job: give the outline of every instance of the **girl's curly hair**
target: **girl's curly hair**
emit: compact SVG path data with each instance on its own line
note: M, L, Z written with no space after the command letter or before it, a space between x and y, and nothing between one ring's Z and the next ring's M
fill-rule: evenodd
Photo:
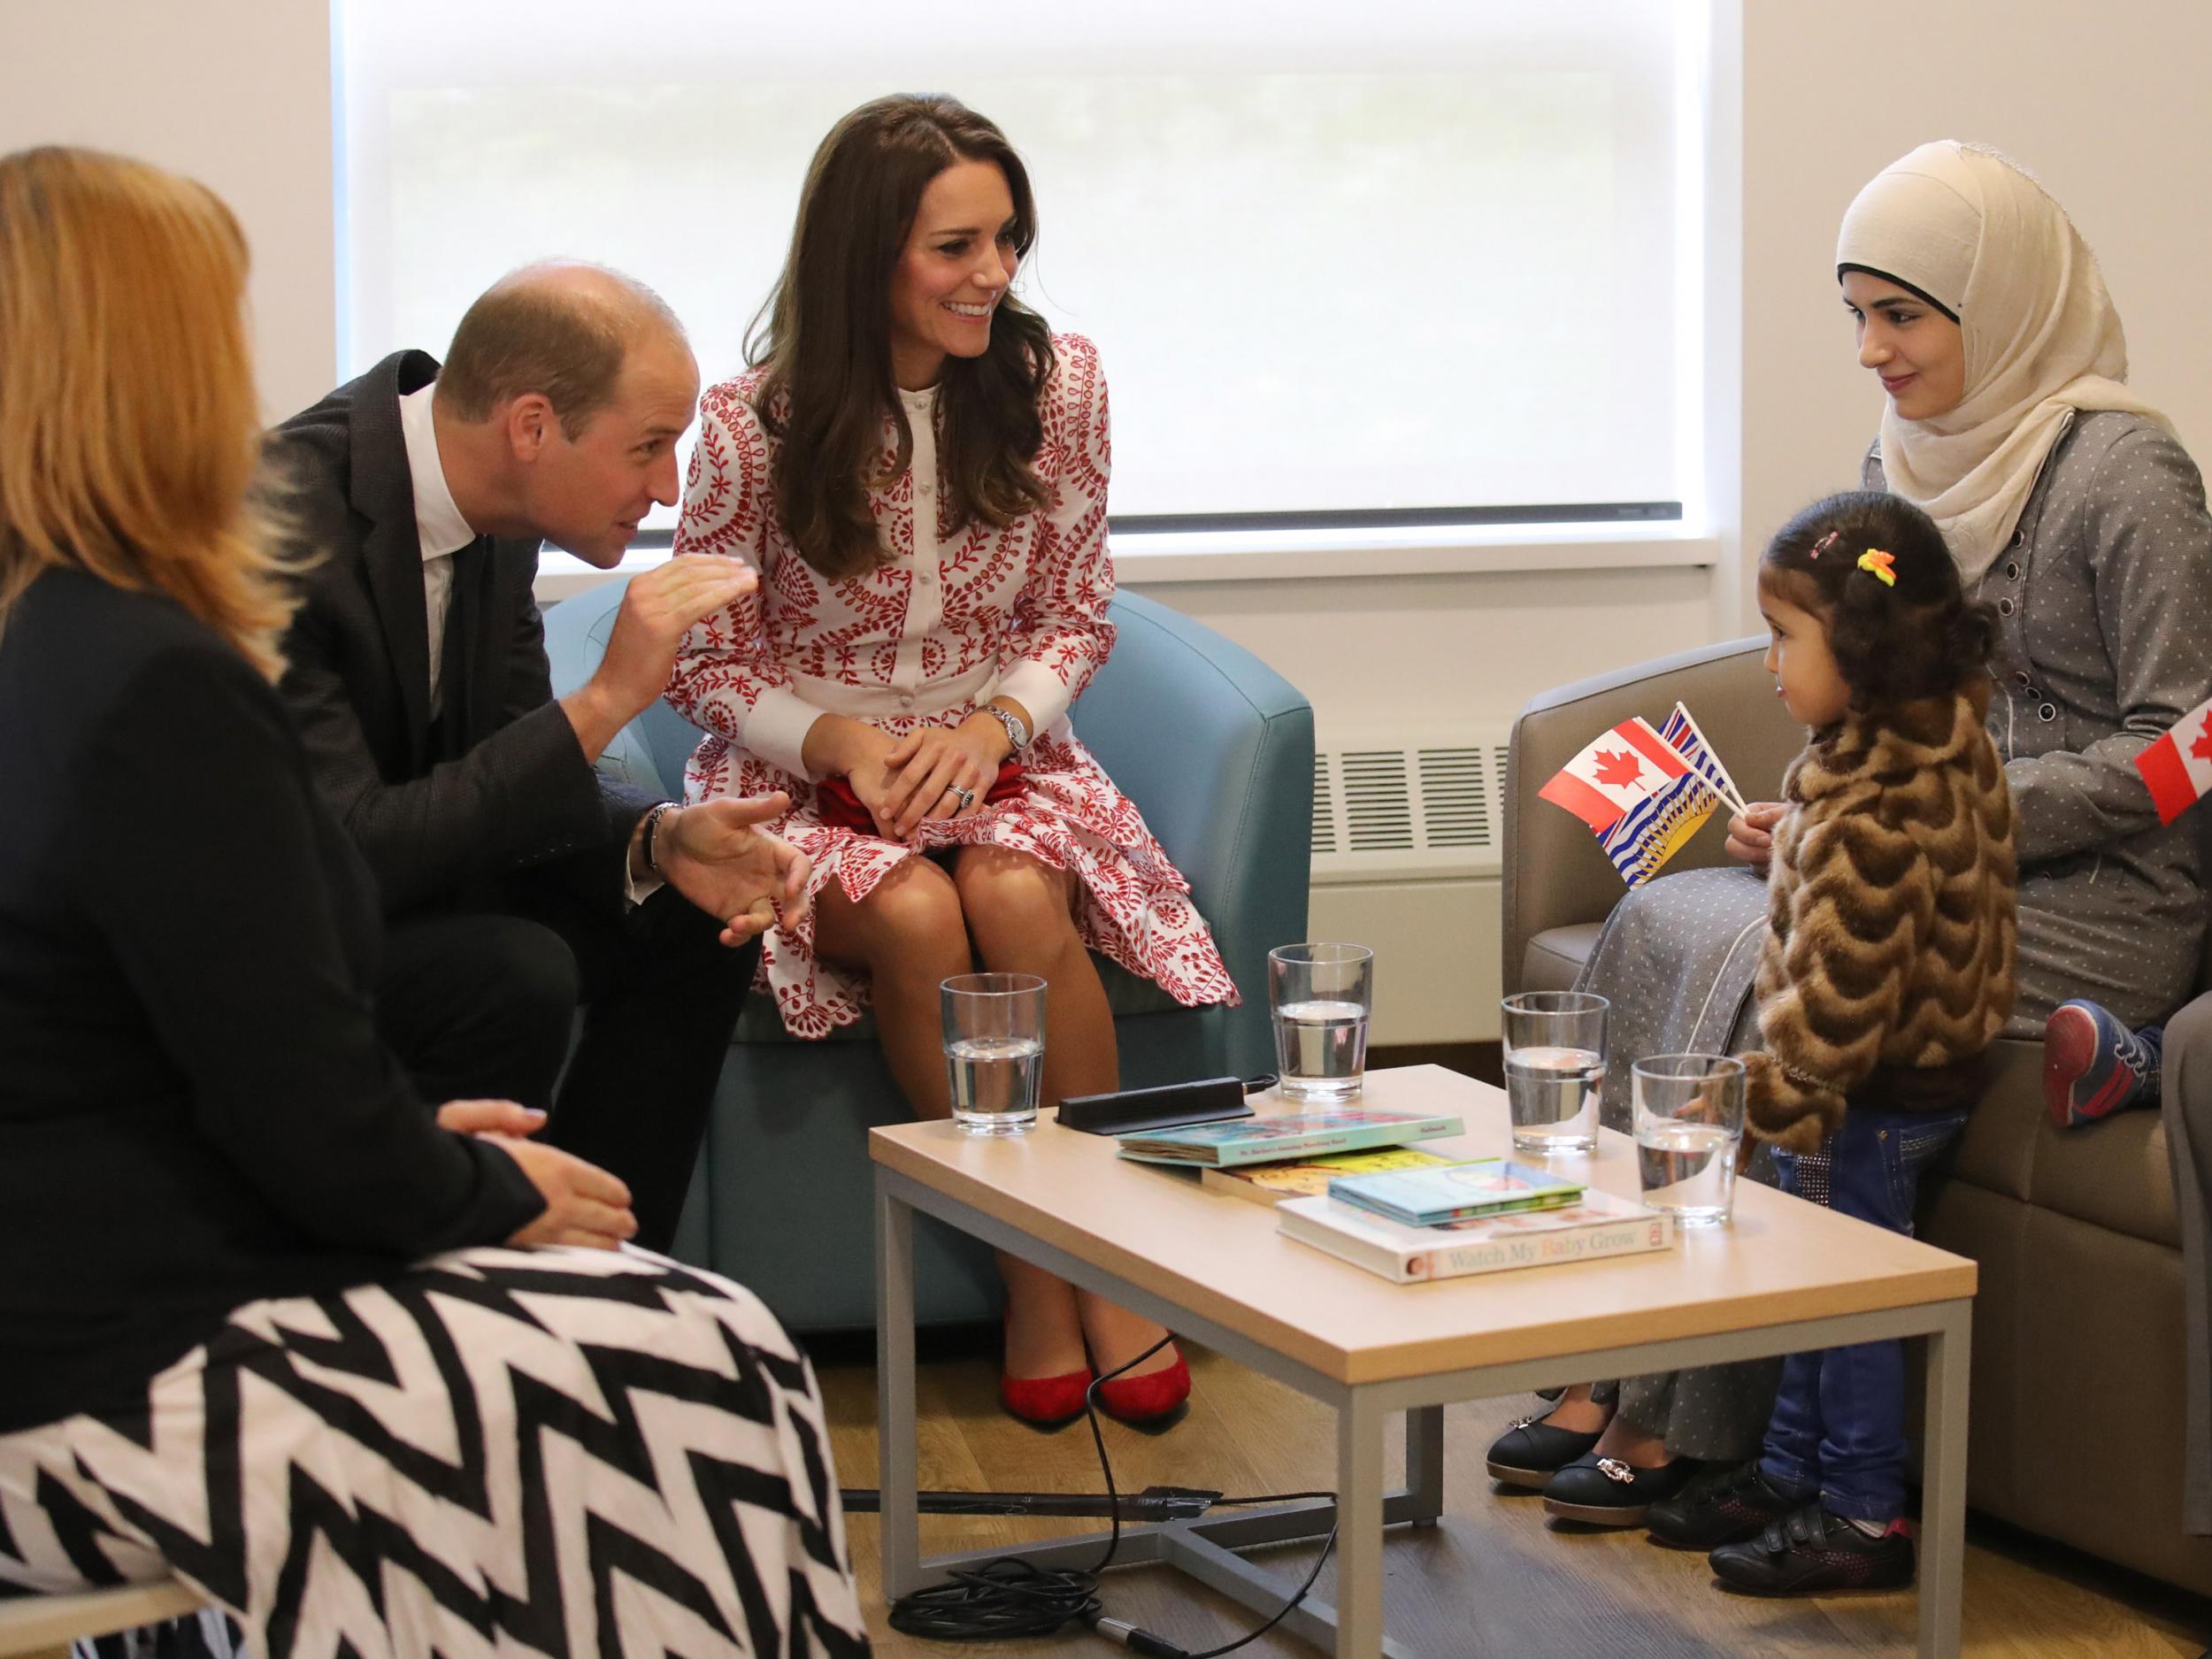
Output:
M1773 537L1758 567L1761 590L1821 618L1827 626L1830 649L1856 709L1953 693L1985 674L1998 650L1998 618L1991 605L1967 602L1955 562L1937 526L1924 512L1900 496L1875 490L1833 495L1801 511ZM1868 563L1886 569L1894 580L1887 583ZM1888 554L1887 561L1864 559L1870 552Z

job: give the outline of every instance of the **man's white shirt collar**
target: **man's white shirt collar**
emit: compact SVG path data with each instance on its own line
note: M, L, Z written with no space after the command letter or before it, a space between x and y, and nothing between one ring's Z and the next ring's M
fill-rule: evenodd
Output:
M399 397L401 422L411 483L420 554L425 562L451 555L477 539L450 494L437 448L432 407L435 381Z

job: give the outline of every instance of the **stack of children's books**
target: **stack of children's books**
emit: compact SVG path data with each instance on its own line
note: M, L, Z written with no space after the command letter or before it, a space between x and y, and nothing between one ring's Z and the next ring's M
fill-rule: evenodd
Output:
M1498 1157L1432 1167L1334 1175L1325 1194L1290 1199L1277 1207L1282 1233L1400 1283L1426 1280L1663 1249L1673 1241L1672 1217L1546 1171Z

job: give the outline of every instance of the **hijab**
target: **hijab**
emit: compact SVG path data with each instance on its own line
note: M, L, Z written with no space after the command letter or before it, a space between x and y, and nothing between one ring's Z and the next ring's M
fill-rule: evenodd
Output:
M2025 172L1990 150L1945 141L1924 144L1886 169L1858 194L1841 221L1836 256L1839 271L1857 267L1915 291L1958 319L1963 335L1964 396L1956 409L1924 420L1901 419L1891 403L1880 424L1880 456L1889 488L1929 512L1945 534L1970 595L2012 534L2042 465L2077 411L2125 411L2172 425L2124 387L2128 362L2123 329L2090 250L2059 205Z

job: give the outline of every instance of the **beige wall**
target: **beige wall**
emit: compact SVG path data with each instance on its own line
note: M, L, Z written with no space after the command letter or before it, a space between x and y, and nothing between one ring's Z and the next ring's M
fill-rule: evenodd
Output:
M220 193L240 216L255 255L251 299L265 410L273 418L295 411L331 388L336 361L329 9L326 0L0 0L0 153L39 143L79 143L140 156L196 177Z

